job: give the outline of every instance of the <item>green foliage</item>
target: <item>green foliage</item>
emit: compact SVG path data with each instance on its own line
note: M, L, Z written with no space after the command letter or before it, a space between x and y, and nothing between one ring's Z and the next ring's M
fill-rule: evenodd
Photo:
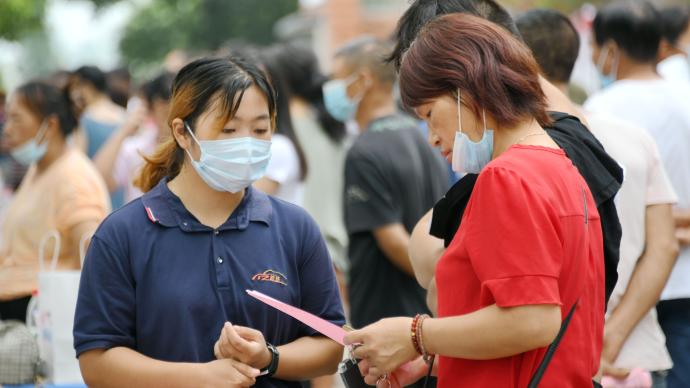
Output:
M297 10L299 0L153 0L149 5L139 11L127 27L120 45L122 53L126 60L135 65L161 60L171 49L180 48L194 51L215 50L230 39L241 39L258 44L269 43L273 38L273 24L281 17Z
M0 0L0 38L8 40L18 40L26 34L34 32L41 29L45 5L45 0Z

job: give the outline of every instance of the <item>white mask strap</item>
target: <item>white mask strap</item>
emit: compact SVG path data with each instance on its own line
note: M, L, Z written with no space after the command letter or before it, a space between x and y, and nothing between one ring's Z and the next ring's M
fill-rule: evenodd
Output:
M461 132L462 132L461 112L460 93L459 87L457 90L457 96L456 100L457 104L458 127L458 131Z
M41 123L36 135L34 138L36 144L42 143L45 138L45 134L47 131L48 126L47 125L47 121L44 119Z
M184 121L185 128L186 128L193 139L197 144L199 146L200 152L201 150L201 145L197 138L195 136L191 129L186 121ZM190 157L191 160L194 161L194 159L189 150L187 149L185 149L185 150Z

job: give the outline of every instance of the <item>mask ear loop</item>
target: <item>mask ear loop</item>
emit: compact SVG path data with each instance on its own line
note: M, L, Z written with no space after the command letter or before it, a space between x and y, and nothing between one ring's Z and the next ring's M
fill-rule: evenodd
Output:
M47 131L48 126L47 125L47 121L44 119L42 122L36 135L34 139L37 145L45 141L45 135ZM40 136L40 140L38 140L39 138Z
M183 121L185 126L185 127L193 139L197 144L199 147L201 153L201 144L198 140L193 133L191 129L186 121ZM185 151L189 156L192 161L195 161L193 157L188 149L185 149Z
M456 98L457 106L458 126L458 132L464 132L462 131L461 112L460 94L460 90L458 87L457 91L457 95Z
M599 72L603 73L603 69L608 55L612 50L612 43L609 41L603 48L598 59L596 66ZM619 55L614 55L612 66L613 68L612 74L603 74L606 76L612 75L615 79L617 76L618 65L619 59Z

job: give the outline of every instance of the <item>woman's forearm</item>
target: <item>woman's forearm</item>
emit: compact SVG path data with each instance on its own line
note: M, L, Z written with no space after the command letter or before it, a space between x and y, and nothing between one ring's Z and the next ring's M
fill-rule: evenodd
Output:
M131 349L123 347L116 347L108 350L98 349L85 352L79 356L80 367L86 384L90 387L130 387L134 388L157 387L181 387L199 386L201 378L200 364L164 362L147 357Z
M342 360L343 350L342 346L327 338L318 336L316 337L302 337L288 344L278 347L280 355L278 370L274 377L281 379L294 381L305 380L321 376L334 374L340 361Z
M423 340L426 350L431 353L449 357L479 360L497 359L511 356L535 349L547 346L553 341L560 327L561 319L561 311L558 305L531 305L507 308L502 308L495 305L491 305L466 315L451 317L425 320L423 326Z
M410 237L409 248L409 255L416 279L421 286L425 289L430 283L434 275L436 264L438 260L445 250L442 240L430 235L429 232L433 209L423 216L414 228Z

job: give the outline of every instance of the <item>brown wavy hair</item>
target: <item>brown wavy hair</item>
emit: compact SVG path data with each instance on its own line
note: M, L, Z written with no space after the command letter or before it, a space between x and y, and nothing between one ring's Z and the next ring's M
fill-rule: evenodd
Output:
M276 105L276 98L274 90L265 74L255 64L237 57L211 57L195 60L181 69L173 81L170 113L168 117L168 128L172 131L172 121L177 117L189 123L193 131L198 117L213 107L218 107L223 113L214 124L220 128L235 115L245 91L252 86L257 86L265 95L268 101L271 120L271 127L275 129ZM135 179L134 184L144 192L151 190L163 179L171 179L178 175L184 163L185 153L178 144L174 136L170 136L152 155L144 157L145 163L139 176Z
M483 108L495 119L499 127L512 127L525 120L535 118L543 127L553 123L546 111L546 99L539 82L539 68L529 49L502 27L476 16L456 13L437 18L424 27L403 58L400 73L400 90L403 103L408 107L415 108L434 98L460 90L465 104L480 118Z

